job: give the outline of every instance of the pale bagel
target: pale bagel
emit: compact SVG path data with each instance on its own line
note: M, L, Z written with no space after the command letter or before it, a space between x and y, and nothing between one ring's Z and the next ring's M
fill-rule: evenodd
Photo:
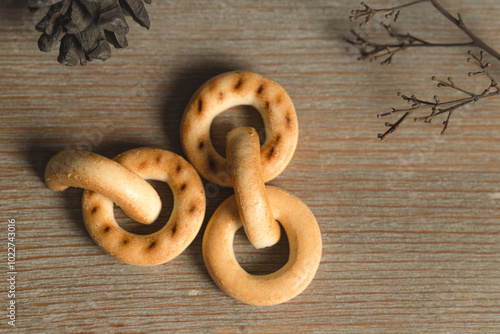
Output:
M272 274L264 275L249 275L238 263L233 252L233 240L235 232L242 226L234 195L220 205L208 223L203 240L203 257L209 273L218 287L232 297L248 304L260 306L277 304L282 303L296 296L304 290L312 280L320 263L322 248L322 241L319 227L314 216L306 205L299 199L279 188L267 186L266 190L271 204L275 219L281 223L288 237L290 253L288 262L280 269Z
M92 190L102 194L120 206L128 216L140 223L149 224L157 219L162 207L160 198L155 190L148 182L117 162L92 152L77 150L67 150L57 153L48 163L45 170L45 182L48 188L54 191L66 190L69 186Z
M265 185L262 178L262 168L260 158L260 148L258 135L255 129L248 127L238 127L229 132L226 138L226 149L232 182L239 213L246 234L251 244L257 248L262 248L271 246L275 244L279 241L281 234L281 230L279 224L275 220L265 189Z

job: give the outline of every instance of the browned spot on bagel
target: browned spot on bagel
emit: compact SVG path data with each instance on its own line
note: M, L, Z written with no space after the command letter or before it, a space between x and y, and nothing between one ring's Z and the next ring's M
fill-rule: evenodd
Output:
M92 197L95 193L94 191L88 190L87 193L88 198Z
M282 100L282 95L278 95L276 99L276 104L280 104Z
M194 204L190 207L189 211L190 213L194 213L196 209L197 208L195 204Z
M128 239L124 239L122 242L123 245L127 245L129 242L129 240Z
M289 113L287 113L285 117L286 121L286 124L289 129L291 126L291 117Z
M177 225L174 225L172 229L172 234L176 234L175 233L177 229Z
M186 189L187 185L186 183L183 183L180 188L181 191L184 191Z
M103 230L104 233L108 233L111 229L111 227L110 226L106 226Z
M241 77L240 79L239 77L239 79L235 85L234 88L234 90L239 90L241 87L243 82Z
M257 95L263 94L262 93L264 90L264 86L262 83L258 88L256 94L257 92Z
M91 209L91 213L93 214L97 213L98 209L99 211L99 206L95 206Z
M265 109L269 109L270 105L269 101L266 101L265 104Z
M280 141L281 141L281 134L276 134L276 136L274 140L274 143L267 155L268 158L270 159L276 151L276 146L278 146Z
M271 147L270 151L268 152L267 157L270 159L274 153L275 151L275 147L273 147L275 146Z
M213 172L216 168L216 163L214 159L212 159L214 158L210 156L208 159L209 165L209 167Z
M157 155L156 159L156 163L159 164L160 163L162 159L162 155L160 154L158 155Z
M180 173L182 169L181 165L179 165L181 164L177 165L176 170L177 173Z
M148 249L149 250L151 250L156 247L157 243L156 241L153 241L149 244Z
M219 101L222 101L224 98L224 94L221 90L221 93L220 91L218 97Z
M145 160L143 161L142 161L138 167L139 170L145 169L147 167L148 163L148 162L149 161Z
M202 99L198 99L198 112L201 113L203 109L203 103Z
M216 81L210 81L208 84L207 89L212 92L217 89L218 86Z
M204 142L202 139L199 143L198 147L201 151L204 147Z

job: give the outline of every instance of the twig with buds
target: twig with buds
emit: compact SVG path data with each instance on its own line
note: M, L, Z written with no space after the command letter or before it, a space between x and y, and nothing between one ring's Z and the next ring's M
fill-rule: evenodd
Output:
M409 48L420 47L445 47L468 46L475 46L474 42L454 43L433 43L426 41L411 34L401 34L394 31L391 25L388 25L382 22L381 24L385 29L389 36L396 40L396 43L386 44L382 44L376 43L370 40L363 34L354 30L351 31L355 38L353 39L345 39L346 42L359 48L360 52L360 56L357 60L367 60L372 61L382 59L381 64L384 65L388 65L392 64L392 60L394 55Z
M372 8L364 2L361 2L361 5L365 7L364 9L356 9L351 11L352 16L349 17L349 20L353 22L354 21L364 16L365 20L359 24L360 28L364 27L367 24L374 18L377 14L386 12L385 16L386 19L393 17L394 22L397 22L402 8L409 7L419 3L429 1L427 0L417 0L406 4L405 4L388 8L380 8L378 9Z
M477 55L470 51L468 61L478 67L477 71L469 73L469 76L484 75L489 79L490 84L482 93L478 94L457 86L451 77L446 80L442 80L433 75L432 80L436 82L438 87L447 87L466 95L466 97L448 101L441 101L436 94L431 101L420 99L413 95L405 95L400 92L397 94L412 107L398 109L394 108L389 112L378 114L379 118L397 114L404 114L394 123L386 123L388 130L377 136L382 140L392 133L417 110L430 110L430 114L420 117L414 117L415 121L422 120L426 123L431 123L434 118L440 115L446 115L441 133L444 134L448 127L452 115L454 111L471 103L475 104L481 99L500 95L500 89L495 78L489 71L490 63L484 62L484 51L500 61L500 53L495 50L472 32L465 24L459 12L456 17L450 13L436 0L416 0L401 5L385 8L373 8L362 1L361 5L365 8L352 10L349 20L354 21L364 19L359 25L361 29L379 14L384 14L385 18L397 22L403 9L422 3L429 3L443 16L458 27L471 40L457 43L433 43L409 33L404 34L396 32L389 24L381 23L388 34L394 41L390 43L377 43L370 40L365 34L352 30L353 39L346 39L347 42L357 47L360 52L359 60L380 61L384 65L390 65L395 55L407 49L421 47L452 47L475 46L483 50Z
M352 10L349 18L352 22L364 17L364 20L358 25L361 29L368 24L377 14L384 13L385 19L393 18L393 22L397 22L402 9L426 2L430 3L446 18L454 24L466 34L470 39L470 41L458 43L432 43L416 37L411 34L405 34L395 33L390 25L381 23L386 29L390 37L396 39L396 43L379 44L371 41L365 36L360 33L353 31L355 39L346 39L347 42L358 47L361 54L360 60L368 59L372 60L388 56L389 59L382 60L382 64L390 64L392 60L392 56L397 52L412 47L446 47L469 46L476 46L482 49L500 61L500 54L478 37L468 28L463 20L461 15L457 12L457 18L448 12L437 0L416 0L406 4L385 8L373 8L363 2L361 4L365 8Z
M438 96L434 96L433 101L429 101L417 98L415 95L409 96L398 92L398 95L412 107L398 109L394 108L389 112L383 113L376 116L380 118L396 114L405 113L394 123L387 122L385 125L390 128L386 132L379 134L378 137L383 140L388 135L394 132L401 124L406 119L417 110L430 109L430 114L423 116L414 118L414 121L422 120L426 123L431 123L436 116L442 115L446 115L446 119L443 123L442 135L447 129L452 114L455 110L472 103L475 104L480 100L486 98L500 95L500 88L496 80L489 70L491 64L484 61L484 53L482 50L478 56L469 51L470 57L466 60L478 67L477 71L467 73L470 77L478 75L484 75L489 79L490 83L488 87L478 94L457 86L451 77L448 77L446 81L440 79L434 76L431 79L437 83L437 87L447 87L456 90L468 96L448 101L440 101Z

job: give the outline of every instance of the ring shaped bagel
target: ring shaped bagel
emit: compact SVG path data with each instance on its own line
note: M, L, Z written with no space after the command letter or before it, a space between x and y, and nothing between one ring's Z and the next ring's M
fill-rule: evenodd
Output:
M250 127L239 127L230 131L226 138L226 150L228 161L230 168L230 173L240 218L248 238L251 244L258 249L271 246L275 244L279 241L281 234L280 224L275 221L262 178L260 155L259 137L255 129Z
M281 223L288 237L290 253L288 262L279 271L266 275L250 275L237 262L233 249L233 237L241 225L234 195L221 204L210 220L206 229L203 240L203 255L206 266L210 275L219 288L232 297L248 304L260 306L280 304L296 296L304 290L314 277L320 261L322 244L320 231L314 216L306 205L299 199L279 188L268 186L266 188L275 218Z
M88 190L84 192L82 203L84 222L90 235L98 245L119 260L129 264L144 266L150 266L165 263L179 255L192 241L198 233L203 221L205 212L205 200L204 189L200 178L192 166L180 156L164 150L149 148L139 148L127 151L117 156L114 160L145 179L150 179L166 182L171 188L174 199L174 206L169 220L161 230L148 235L139 235L126 231L117 224L113 212L113 202L101 194Z
M264 182L268 182L277 176L286 166L292 157L295 150L298 138L298 122L294 106L288 94L279 84L265 77L255 73L246 71L237 71L222 74L213 78L200 87L192 97L184 113L181 125L181 140L184 151L188 159L202 176L211 182L226 187L232 187L226 159L216 152L210 138L210 129L213 119L231 107L242 105L251 105L261 114L265 128L266 138L261 148L262 175Z
M148 182L115 161L91 152L79 150L66 150L58 153L48 162L45 172L45 184L53 191L64 190L70 187L77 187L92 190L102 194L120 206L128 216L140 223L149 224L155 221L160 213L162 205L159 195Z

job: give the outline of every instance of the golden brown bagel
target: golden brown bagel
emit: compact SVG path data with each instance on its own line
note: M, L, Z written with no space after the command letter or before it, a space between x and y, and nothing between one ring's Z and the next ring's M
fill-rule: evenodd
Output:
M279 84L261 75L246 71L236 71L222 74L211 79L199 88L189 102L183 116L181 123L181 140L184 151L188 159L202 176L211 182L227 187L232 186L226 159L215 151L210 138L210 127L215 117L229 108L240 105L251 105L262 115L266 134L266 139L261 148L262 175L264 182L268 182L279 174L286 166L292 157L295 150L298 138L298 124L295 109L289 96Z
M143 178L166 182L170 187L174 196L174 206L169 220L161 230L148 235L137 235L124 230L117 223L113 216L113 202L100 193L85 190L82 203L84 222L90 235L97 244L117 259L129 264L144 266L150 266L165 263L179 255L193 240L199 231L203 221L205 212L205 200L204 189L200 178L192 166L180 156L168 151L150 148L138 148L123 153L116 157L115 161L136 173Z

